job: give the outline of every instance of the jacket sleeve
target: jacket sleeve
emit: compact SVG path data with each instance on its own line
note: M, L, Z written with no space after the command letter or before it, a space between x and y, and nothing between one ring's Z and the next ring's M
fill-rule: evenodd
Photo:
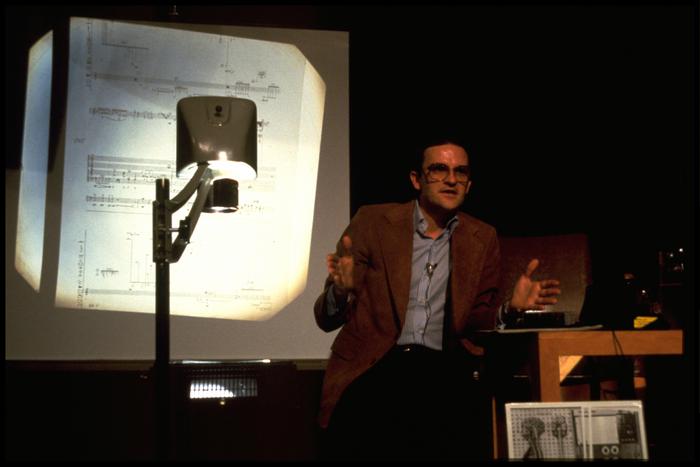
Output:
M336 254L340 254L342 249L342 238L346 235L350 236L353 246L352 246L355 293L351 293L347 303L339 303L335 314L330 310L327 296L333 281L330 275L326 278L323 291L316 301L314 307L314 315L316 322L320 329L329 332L337 329L346 323L352 315L356 306L355 296L362 286L369 256L366 243L367 230L373 224L368 219L368 210L362 206L358 211L336 244Z
M317 325L326 332L330 332L342 326L347 320L349 309L353 304L351 299L346 304L337 304L336 310L331 309L328 297L333 282L330 276L326 279L323 292L317 299L314 306L314 314Z

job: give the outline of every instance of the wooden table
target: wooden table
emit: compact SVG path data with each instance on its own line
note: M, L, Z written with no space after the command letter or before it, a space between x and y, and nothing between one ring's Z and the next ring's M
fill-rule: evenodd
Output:
M596 330L592 331L548 331L538 332L535 337L536 341L534 348L536 353L530 362L536 366L531 374L537 379L533 383L533 399L545 402L556 402L561 401L560 383L561 379L560 364L560 357L580 356L633 356L656 355L679 355L683 353L683 330L637 330L621 331Z

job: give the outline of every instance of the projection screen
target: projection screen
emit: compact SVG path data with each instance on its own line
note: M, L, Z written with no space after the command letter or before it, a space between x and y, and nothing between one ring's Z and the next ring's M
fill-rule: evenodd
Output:
M7 172L6 203L9 220L16 211L15 271L6 265L6 357L14 359L152 359L154 355L154 284L151 254L151 210L155 177L170 178L173 197L188 180L175 178L175 105L179 98L195 95L226 95L249 98L258 106L258 179L240 186L240 211L227 215L202 215L184 258L171 266L171 355L173 359L326 359L333 336L316 328L311 309L325 278L325 254L332 249L349 215L348 144L348 38L345 32L217 26L130 23L72 17L70 28L67 101L64 121L50 123L64 126L55 163L46 174L47 149L26 144L28 132L40 132L45 115L29 97L46 92L46 68L51 68L50 37L32 48L33 55L46 58L30 61L21 174ZM6 221L7 243L13 243L15 230ZM174 217L173 226L186 214L188 206Z

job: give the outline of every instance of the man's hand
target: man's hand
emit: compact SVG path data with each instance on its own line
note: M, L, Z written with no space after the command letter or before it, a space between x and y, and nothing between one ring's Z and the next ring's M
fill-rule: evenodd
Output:
M528 265L525 273L520 276L515 285L510 305L511 308L522 310L543 310L545 305L556 304L558 300L555 296L560 294L561 290L558 287L560 284L558 280L552 279L537 281L532 281L531 276L539 264L539 259L532 259Z
M352 291L354 287L353 280L353 267L352 242L350 236L344 235L341 241L342 245L340 255L333 253L327 255L327 269L334 282L334 286L336 297L341 296L347 296L348 292Z

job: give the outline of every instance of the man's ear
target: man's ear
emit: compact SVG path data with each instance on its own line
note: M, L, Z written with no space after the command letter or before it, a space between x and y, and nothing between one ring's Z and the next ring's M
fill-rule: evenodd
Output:
M414 188L415 189L420 191L421 187L421 185L419 179L420 177L416 171L412 171L411 170L410 175L411 182Z
M465 191L465 195L469 193L472 183L472 182L473 181L469 180L466 186Z

